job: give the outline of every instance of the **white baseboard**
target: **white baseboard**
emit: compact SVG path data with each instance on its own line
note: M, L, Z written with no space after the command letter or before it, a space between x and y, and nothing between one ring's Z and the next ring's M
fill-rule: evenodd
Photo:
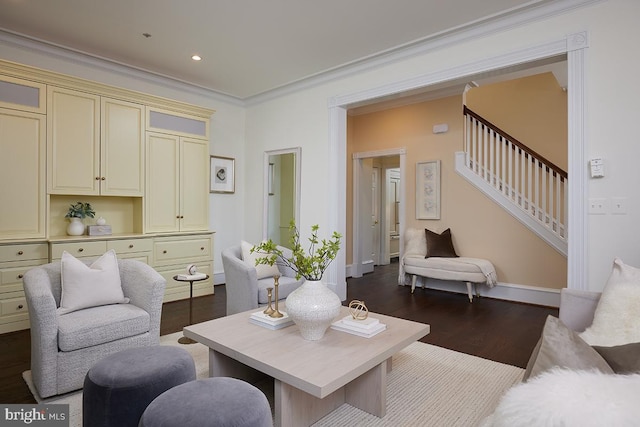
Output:
M538 287L500 282L495 287L490 288L482 284L477 284L476 288L480 296L510 301L526 303L557 308L560 304L560 289L555 289ZM466 282L449 281L434 279L429 279L424 287L428 288L467 294ZM346 265L346 277L352 277L351 272L352 265ZM420 288L420 277L416 286L416 293Z
M218 285L226 283L224 270L221 272L214 272L213 277L213 286Z
M476 289L480 296L484 297L532 304L551 307L559 307L560 303L560 290L556 289L544 288L499 282L495 287L490 288L482 284L476 284ZM434 279L429 279L424 287L428 288L453 292L467 294L466 282L447 281ZM421 286L417 283L415 292L419 292Z

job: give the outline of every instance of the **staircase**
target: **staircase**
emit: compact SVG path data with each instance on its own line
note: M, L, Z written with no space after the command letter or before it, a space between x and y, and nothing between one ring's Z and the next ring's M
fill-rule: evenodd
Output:
M456 172L461 175L563 255L567 257L567 173L465 106L464 110L465 124L465 133L464 152L456 152Z

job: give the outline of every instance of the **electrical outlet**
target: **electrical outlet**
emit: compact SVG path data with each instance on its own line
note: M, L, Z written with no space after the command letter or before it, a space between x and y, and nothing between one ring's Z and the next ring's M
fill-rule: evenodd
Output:
M611 210L612 214L625 215L627 214L627 198L625 197L615 197L613 198L612 199L612 208Z
M602 215L606 214L606 210L607 198L589 198L589 214L594 215Z

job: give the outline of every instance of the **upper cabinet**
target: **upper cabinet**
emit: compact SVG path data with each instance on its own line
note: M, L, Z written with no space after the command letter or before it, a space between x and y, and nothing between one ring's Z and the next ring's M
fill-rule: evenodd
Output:
M147 136L146 194L145 199L145 232L167 232L208 230L209 195L208 191L209 161L208 141L148 131Z
M47 97L47 135L48 193L53 194L136 196L144 196L144 107L134 103L112 99L79 91L49 86Z
M144 111L143 106L129 102L110 99L102 97L101 102L101 189L100 194L105 195L132 196L142 196L144 192Z
M46 203L45 182L45 130L46 120L44 115L8 109L0 108L0 167L0 180L2 187L0 194L0 239L34 238L45 237L45 207Z
M46 236L46 178L45 174L46 156L46 87L42 84L6 76L0 76L0 180L2 187L0 194L0 240L24 238L41 238Z

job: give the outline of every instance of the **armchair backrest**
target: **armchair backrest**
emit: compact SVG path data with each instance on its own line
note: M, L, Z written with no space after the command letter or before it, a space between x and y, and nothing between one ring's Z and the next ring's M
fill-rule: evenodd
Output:
M118 259L118 263L119 273L125 297L131 297L130 293L140 292L142 289L130 289L137 287L148 287L152 283L143 283L141 282L163 281L165 280L150 267L140 261L125 259ZM50 263L41 265L33 268L25 273L25 287L29 283L38 283L40 287L45 287L49 289L56 303L56 307L60 307L62 288L61 261L57 261ZM129 274L144 275L138 277L140 281L129 286L127 279L131 280ZM91 265L94 260L81 260L87 265ZM131 272L133 268L134 272Z
M257 280L256 270L255 267L251 267L245 263L242 257L242 253L241 246L235 245L224 249L221 253L225 275L227 270L237 270L244 271L245 274L251 274L255 275L254 280ZM277 266L282 276L291 277L295 277L295 272L290 267L286 266L281 263L277 263ZM281 246L277 246L287 258L291 258L292 254L291 249Z

